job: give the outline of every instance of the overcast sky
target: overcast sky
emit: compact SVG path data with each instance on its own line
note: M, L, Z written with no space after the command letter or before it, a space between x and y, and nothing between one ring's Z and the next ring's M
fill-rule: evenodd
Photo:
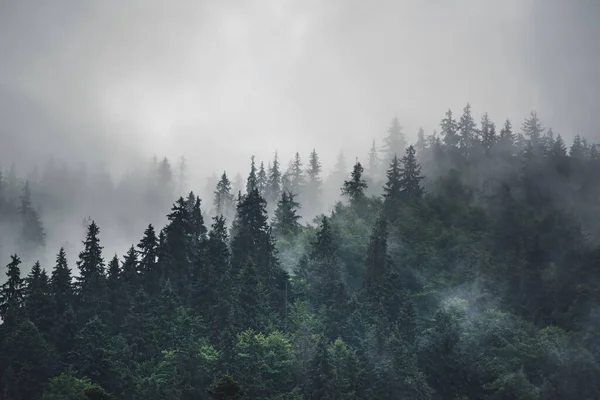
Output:
M225 168L245 171L251 153L264 160L278 149L286 159L298 149L304 156L315 146L329 168L341 147L349 158L364 156L373 138L380 139L395 114L412 136L421 124L430 133L450 106L458 114L469 100L478 119L485 110L499 124L508 116L517 127L532 108L537 110L543 122L565 136L580 133L600 141L596 118L600 113L600 2L596 0L410 0L370 1L348 0L159 1L143 0L52 1L0 0L0 165L48 154L107 159L112 169L121 168L123 159L156 154L176 157L185 153L196 172L207 175Z

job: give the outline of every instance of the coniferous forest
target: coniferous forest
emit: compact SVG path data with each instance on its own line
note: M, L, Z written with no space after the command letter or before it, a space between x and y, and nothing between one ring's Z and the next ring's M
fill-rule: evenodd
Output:
M201 199L199 191L183 194L184 159L174 173L168 160L151 163L150 170L114 186L100 175L91 180L51 162L42 172L24 179L12 168L0 175L0 216L3 238L1 252L6 275L0 294L0 398L8 400L135 399L436 399L459 400L492 399L599 399L600 390L600 147L578 136L566 143L532 112L523 122L495 124L486 114L477 122L468 104L457 117L449 109L434 133L417 132L416 141L409 142L399 120L394 118L383 140L366 143L364 153L347 165L342 153L334 169L326 177L316 149L303 157L297 153L286 168L278 157L262 161L249 156L245 182L222 171ZM99 220L119 221L140 237L123 255L104 252L106 237ZM65 248L47 249L49 236L60 236L58 226L65 217L84 222L76 257L69 257ZM101 211L85 208L86 199L106 195L113 206ZM51 250L55 259L22 261Z

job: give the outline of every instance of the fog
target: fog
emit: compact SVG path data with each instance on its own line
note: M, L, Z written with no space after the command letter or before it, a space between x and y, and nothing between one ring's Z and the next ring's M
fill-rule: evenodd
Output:
M0 12L0 165L5 171L15 161L23 174L52 156L76 166L80 162L103 167L117 178L156 155L176 160L183 155L188 160L191 189L203 192L207 176L227 170L232 180L237 172L246 177L251 154L266 162L278 151L284 168L296 150L305 158L316 147L326 171L332 168L341 149L349 160L364 159L372 140L381 140L393 116L397 116L411 140L421 125L427 134L434 130L448 107L458 112L469 101L477 118L486 111L498 123L509 117L517 127L530 110L536 110L545 124L568 139L578 132L592 140L599 138L594 119L600 110L600 91L599 4L594 1L521 1L485 2L474 0L381 1L374 4L361 1L156 1L95 1L81 2L60 0L53 2L1 2Z

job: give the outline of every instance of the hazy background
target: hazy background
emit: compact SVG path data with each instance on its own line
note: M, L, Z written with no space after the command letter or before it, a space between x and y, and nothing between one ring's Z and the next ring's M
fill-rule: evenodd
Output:
M568 137L577 132L597 139L596 117L600 111L600 52L599 1L511 0L496 2L475 0L365 1L352 0L306 1L271 0L251 1L10 1L0 1L0 164L28 160L51 153L67 157L107 160L113 173L138 156L165 155L175 158L184 153L196 173L203 176L226 168L245 171L249 154L256 153L258 159L269 159L273 150L279 150L285 159L298 149L303 155L316 146L328 168L341 147L349 157L363 156L373 137L382 138L392 116L397 114L410 136L422 124L427 133L434 129L449 106L457 112L470 100L477 116L487 110L497 123L510 116L517 127L530 109L537 109L544 123Z
M508 116L517 129L530 110L537 110L544 124L569 139L578 132L594 142L600 139L596 121L600 111L600 1L508 0L497 2L477 0L363 1L354 0L164 1L137 0L55 1L0 1L0 166L5 172L16 161L22 177L36 164L42 167L49 156L69 161L72 168L81 161L112 174L115 179L154 156L169 156L175 169L180 155L187 157L190 188L205 194L206 178L226 169L232 179L239 172L246 177L251 153L266 162L279 150L283 170L296 150L306 161L311 148L316 147L327 173L342 149L350 165L356 156L365 161L372 139L381 139L395 114L412 140L421 125L428 134L436 129L447 107L459 114L467 101L471 102L476 120L486 110L498 125ZM107 252L122 251L141 237L142 228L131 225L125 234L122 227L103 222ZM86 215L72 215L76 228L54 235L47 248L53 256L59 244L68 241L75 255L85 231L80 222ZM47 225L64 217L41 214ZM213 199L204 197L208 208Z

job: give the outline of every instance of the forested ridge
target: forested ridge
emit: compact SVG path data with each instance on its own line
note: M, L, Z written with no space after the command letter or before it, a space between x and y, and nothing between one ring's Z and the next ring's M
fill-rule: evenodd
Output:
M284 169L277 155L263 163L252 157L244 185L223 172L214 183L213 196L201 199L194 191L175 200L169 211L161 187L172 180L167 159L153 165L152 192L140 189L151 205L141 210L123 197L113 201L124 206L116 220L130 213L152 220L151 211L162 206L167 217L164 227L146 223L140 239L121 257L103 252L102 226L90 219L78 257L71 261L61 247L53 263L24 265L19 254L30 254L45 246L49 225L34 206L29 182L18 182L13 171L0 180L0 216L19 244L6 260L6 281L0 288L0 398L7 399L430 399L600 399L600 309L600 147L576 135L569 145L541 122L534 111L516 128L507 120L497 127L486 114L477 123L468 104L457 118L449 109L433 134L419 130L415 143L409 144L399 120L394 118L384 139L366 147L364 156L347 166L343 153L327 178L315 150L303 161L298 153ZM340 201L326 205L333 189ZM50 207L51 197L38 203Z

